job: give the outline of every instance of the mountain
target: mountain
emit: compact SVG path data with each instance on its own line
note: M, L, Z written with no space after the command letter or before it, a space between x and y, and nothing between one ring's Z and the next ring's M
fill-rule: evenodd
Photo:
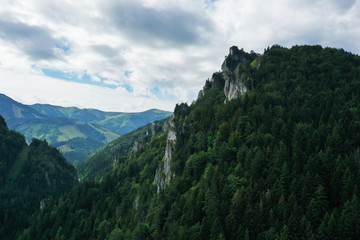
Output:
M97 124L81 122L75 119L65 118L49 118L19 119L10 119L11 123L9 126L10 128L20 132L26 137L26 141L29 142L34 138L45 139L53 146L57 147L71 163L76 163L86 158L90 154L107 143L119 137L120 135L109 130Z
M360 239L360 91L360 57L340 49L324 48L320 46L295 46L289 49L276 45L265 50L263 54L248 53L236 47L232 47L222 66L222 71L215 73L206 83L197 100L190 105L184 104L176 105L173 117L168 122L165 131L143 145L135 152L127 154L112 152L108 158L117 159L114 169L99 181L84 181L58 201L48 205L19 239L228 239Z
M54 106L46 104L24 105L13 100L5 95L0 94L0 114L2 114L8 123L9 128L20 132L25 135L27 142L31 142L32 138L46 139L52 145L58 147L67 159L72 163L80 162L92 153L101 147L122 135L150 122L170 116L173 113L154 109L138 113L104 112L99 110L91 109L81 109L74 107L66 107Z
M28 106L15 101L5 95L0 93L0 113L5 119L22 118L44 118L45 116Z
M34 105L30 105L30 107L42 114L43 114L49 117L58 118L71 118L76 119L83 122L90 123L95 123L101 126L121 135L125 134L141 126L145 125L154 121L163 119L172 115L172 112L163 111L155 109L151 109L143 112L133 113L109 112L104 112L99 110L93 109L81 109L74 107L65 107L55 106L44 104L36 104Z
M69 164L56 148L50 147L46 142L34 139L29 146L26 144L24 136L14 131L9 130L4 119L0 115L0 233L1 239L15 239L16 235L29 225L32 215L39 210L39 206L46 204L48 201L57 199L62 194L69 191L78 182L76 172L73 166Z
M168 127L167 125L168 119L164 119L166 120L157 121L137 129L120 137L101 148L92 154L83 161L76 165L78 173L79 178L88 180L92 179L99 180L114 169L125 159L130 155L135 153L140 150L144 145L148 143L153 139L158 136L165 133Z

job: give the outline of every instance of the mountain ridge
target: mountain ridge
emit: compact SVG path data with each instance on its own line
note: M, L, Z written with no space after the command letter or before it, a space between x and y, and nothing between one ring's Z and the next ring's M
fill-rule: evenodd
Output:
M73 163L81 161L104 144L108 143L122 135L150 122L170 116L173 113L155 109L151 109L143 112L134 113L106 112L95 109L82 109L75 107L64 107L47 104L43 104L25 105L17 102L4 94L0 94L0 114L2 114L8 123L9 128L16 130L24 134L29 144L33 138L47 139L50 144L58 147L69 161ZM67 142L76 138L81 138L90 145L86 146L79 141Z

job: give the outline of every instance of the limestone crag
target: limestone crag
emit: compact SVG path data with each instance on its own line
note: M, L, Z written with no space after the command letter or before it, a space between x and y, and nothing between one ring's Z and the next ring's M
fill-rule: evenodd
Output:
M223 72L230 71L234 71L234 70L239 63L243 63L247 61L247 57L246 54L243 49L239 50L237 46L234 46L229 49L229 54L225 59L221 67L221 69Z
M250 77L245 74L241 74L239 78L234 74L225 72L223 75L224 75L225 81L224 87L224 91L226 98L225 102L237 98L243 94L248 90L244 83L245 82L251 81Z
M159 167L157 168L154 180L154 184L156 184L157 188L157 193L159 193L168 186L175 175L171 172L171 168L172 154L174 150L176 143L176 135L175 124L172 118L170 121L169 119L168 129L168 133L166 142L166 146L164 155Z
M150 129L146 131L146 136L151 136L151 141L155 136L156 132L156 128L154 128L158 125L156 124L158 123L155 122L151 123L150 128Z
M207 79L205 85L198 95L198 99L199 98L203 97L210 88L214 87L223 88L226 98L224 102L237 98L253 87L253 82L252 73L253 69L259 68L260 62L254 59L258 59L259 55L251 50L250 54L241 49L240 50L235 45L229 49L229 55L225 59L221 67L221 72L214 73L210 79Z
M143 143L141 141L137 140L136 139L133 145L132 150L131 152L135 153L140 150L143 146Z

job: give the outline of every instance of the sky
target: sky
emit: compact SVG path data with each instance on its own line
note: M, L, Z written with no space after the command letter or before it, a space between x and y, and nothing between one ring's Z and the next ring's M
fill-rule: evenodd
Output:
M63 106L75 106L81 108L94 108L106 111L137 112L154 108L173 111L175 104L185 102L190 103L196 99L205 82L214 72L218 71L231 46L237 46L245 50L263 53L264 49L275 44L287 47L295 45L310 45L319 44L325 47L340 48L359 55L360 49L360 0L274 0L270 1L250 0L78 0L0 0L0 92L25 104L44 103Z

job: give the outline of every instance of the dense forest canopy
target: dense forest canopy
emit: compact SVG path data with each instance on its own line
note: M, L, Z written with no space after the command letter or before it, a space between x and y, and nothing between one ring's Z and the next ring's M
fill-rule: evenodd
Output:
M57 149L49 146L47 142L34 139L31 144L27 147L24 136L14 131L9 130L4 120L0 115L0 233L1 239L15 239L16 235L29 225L32 215L39 210L40 202L46 203L50 198L56 198L62 194L69 191L77 182L76 171L74 167L59 153Z
M227 57L222 71L214 74L211 80L207 81L198 99L189 106L185 103L177 105L167 133L158 135L138 151L123 158L116 168L99 182L84 181L57 201L50 201L44 210L39 213L19 239L264 239L360 239L359 167L360 157L360 57L340 49L324 48L320 46L295 46L290 49L275 45L260 55L239 50ZM242 95L228 95L234 89L242 89Z

